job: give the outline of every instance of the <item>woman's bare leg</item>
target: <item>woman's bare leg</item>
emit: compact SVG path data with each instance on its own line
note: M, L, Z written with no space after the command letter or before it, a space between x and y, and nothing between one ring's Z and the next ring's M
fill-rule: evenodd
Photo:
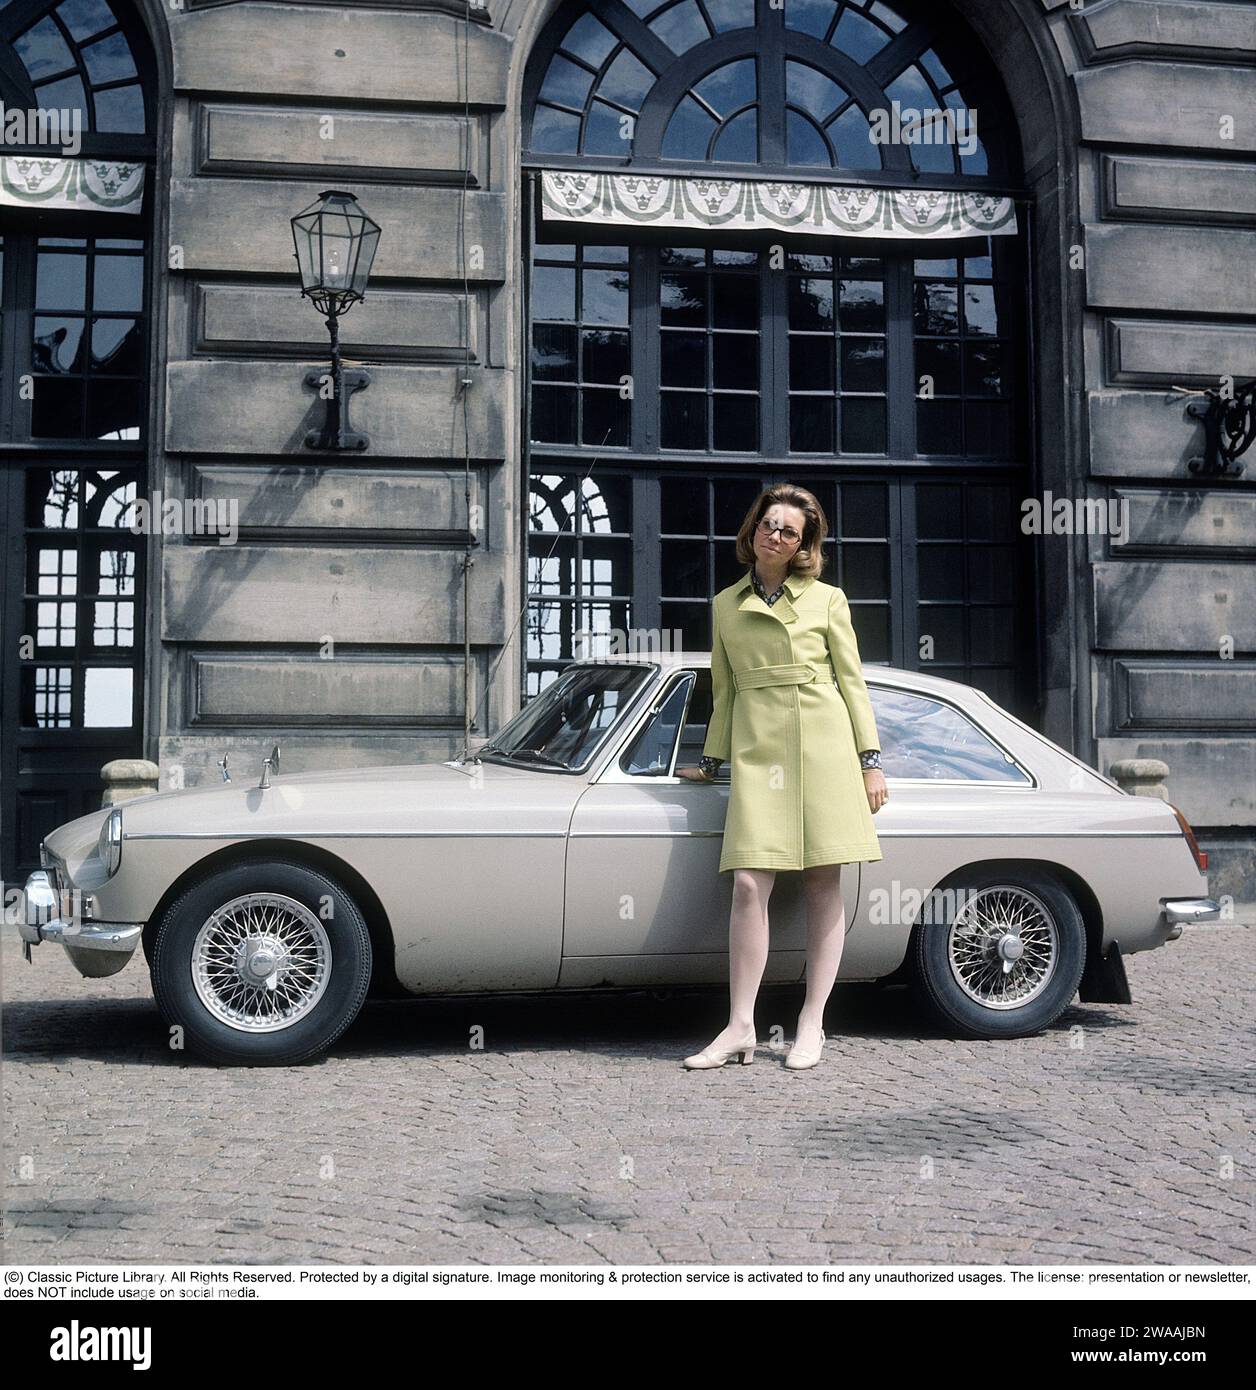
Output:
M766 965L769 946L768 904L776 876L774 870L735 869L733 895L729 932L730 980L730 1012L728 1025L709 1046L713 1048L728 1048L743 1038L753 1025L755 1001Z
M804 1048L814 1047L823 1025L824 1009L838 974L845 936L845 917L840 882L841 864L813 866L803 871L807 925L806 996L799 1014L797 1035Z

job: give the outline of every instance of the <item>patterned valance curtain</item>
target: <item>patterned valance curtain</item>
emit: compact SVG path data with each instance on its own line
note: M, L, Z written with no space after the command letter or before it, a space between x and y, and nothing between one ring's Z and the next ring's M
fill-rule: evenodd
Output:
M63 158L45 158L28 155L0 156L0 205L138 214L141 210L145 171L144 164L102 160Z
M802 234L875 238L936 239L970 236L1015 235L1018 229L1013 199L976 193L910 188L888 189L830 183L560 171L542 171L542 215L547 220L611 225L746 231L770 229Z

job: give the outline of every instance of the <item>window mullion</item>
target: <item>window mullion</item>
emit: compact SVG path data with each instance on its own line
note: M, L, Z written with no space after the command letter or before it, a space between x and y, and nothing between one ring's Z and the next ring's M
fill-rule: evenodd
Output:
M0 360L11 365L4 373L4 388L9 426L5 438L10 441L30 441L33 421L33 404L29 391L24 398L18 388L19 377L32 371L31 348L33 341L33 325L37 258L37 238L32 234L13 237L14 254L9 258L9 240L6 236L6 270L10 277L10 295L4 316L4 336Z
M630 366L633 384L633 397L631 409L631 438L634 453L655 455L659 450L661 401L660 397L661 345L660 336L658 251L651 245L630 246Z
M768 458L783 459L788 453L788 379L787 302L788 271L784 265L780 270L772 268L772 251L769 247L762 253L761 338L761 408L763 435L761 450Z
M632 628L658 630L662 627L661 600L661 556L660 551L661 511L658 475L637 472L632 479L632 551L633 594L629 607L629 624Z
M916 397L918 386L915 373L914 320L911 300L913 259L908 255L888 255L886 262L887 399L887 451L890 458L907 459L916 457Z
M7 234L4 238L3 271L0 275L0 363L17 364L14 337L15 288L18 283L16 261L19 251L19 238ZM0 442L10 442L14 433L15 372L6 368L0 375L0 429Z
M920 633L919 592L917 561L918 549L914 542L917 534L915 481L905 478L889 480L890 495L888 507L891 575L891 661L901 669L919 670L919 637ZM913 544L907 548L903 542L904 537L912 537Z
M761 0L758 27L760 42L758 61L758 94L759 160L766 165L785 166L787 162L785 96L785 43L783 10L765 0Z

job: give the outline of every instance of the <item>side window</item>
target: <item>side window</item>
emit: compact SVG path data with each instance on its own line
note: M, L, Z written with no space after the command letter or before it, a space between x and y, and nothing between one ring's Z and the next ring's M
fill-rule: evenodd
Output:
M693 673L687 673L670 686L652 717L621 758L620 767L629 774L643 776L670 776L672 771L672 762L685 712L687 697L693 686Z
M695 671L695 684L681 737L677 766L697 766L703 754L709 722L713 712L712 677L708 667ZM729 764L725 761L717 775L717 781L728 780L730 773Z
M926 697L869 684L869 692L881 741L883 769L886 777L1007 783L1029 785L1028 777L988 736L952 707Z

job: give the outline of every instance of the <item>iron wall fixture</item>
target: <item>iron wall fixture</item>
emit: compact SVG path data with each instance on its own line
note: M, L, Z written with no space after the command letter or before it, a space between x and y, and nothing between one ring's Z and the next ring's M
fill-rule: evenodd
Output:
M307 432L304 447L328 450L365 450L369 444L368 435L351 430L348 407L351 396L370 385L370 374L362 369L342 369L338 320L355 303L363 298L382 229L360 207L354 194L340 190L324 190L317 201L290 219L303 292L326 317L331 341L331 396L326 397L327 372L307 372L304 383L327 398L327 415L322 429Z
M1188 416L1203 421L1205 432L1205 450L1203 455L1189 460L1190 471L1205 476L1239 476L1246 466L1238 461L1256 439L1256 378L1241 386L1236 386L1232 393L1212 389L1203 393L1205 399L1190 402L1186 408Z

